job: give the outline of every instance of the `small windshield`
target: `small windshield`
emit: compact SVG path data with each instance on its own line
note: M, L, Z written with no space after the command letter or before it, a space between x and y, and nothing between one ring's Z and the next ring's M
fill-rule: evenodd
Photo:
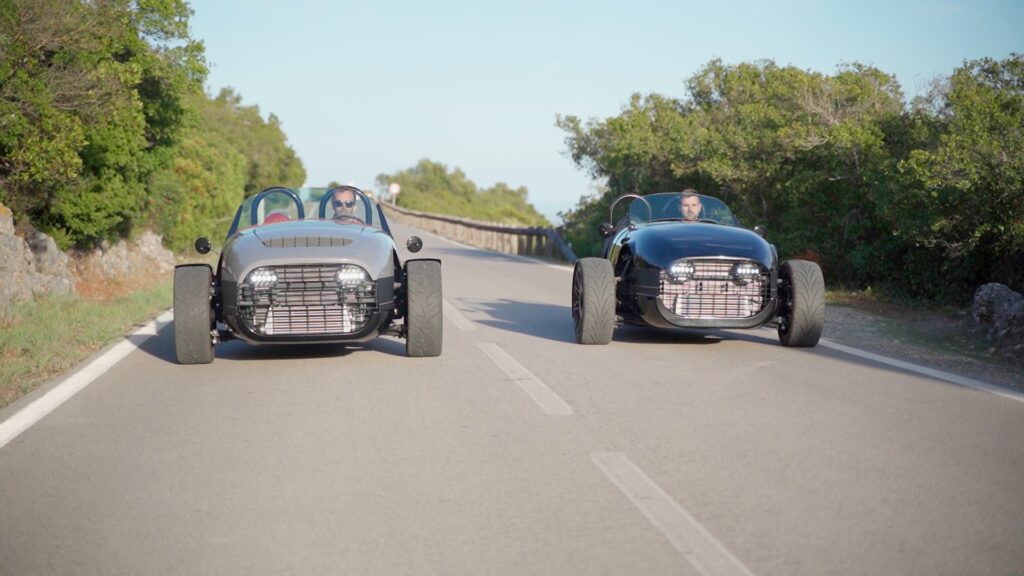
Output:
M272 187L245 199L238 209L229 234L255 226L266 226L302 220L322 220L345 224L383 228L377 206L370 194L348 187L333 189L320 187L296 188ZM324 197L330 190L334 191L328 199Z
M644 223L654 221L684 221L682 204L684 200L683 194L678 192L652 194L644 196L643 200L635 199L629 205L629 218L631 223ZM690 198L687 202L692 205L691 214L693 221L709 222L732 226L740 225L729 208L720 200L712 196L686 194ZM695 195L697 202L691 200ZM650 205L650 213L647 211Z

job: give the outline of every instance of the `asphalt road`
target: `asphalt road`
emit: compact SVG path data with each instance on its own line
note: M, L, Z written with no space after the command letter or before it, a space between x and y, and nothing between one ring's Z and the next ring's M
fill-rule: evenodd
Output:
M364 346L256 347L235 341L218 346L213 365L176 366L168 324L60 406L0 447L0 574L943 574L1024 574L1024 402L823 347L807 350L784 349L770 330L712 332L619 329L611 345L585 347L572 343L569 268L464 248L426 235L423 254L444 260L445 348L440 358L406 358L402 341L386 336ZM59 382L4 411L7 421Z

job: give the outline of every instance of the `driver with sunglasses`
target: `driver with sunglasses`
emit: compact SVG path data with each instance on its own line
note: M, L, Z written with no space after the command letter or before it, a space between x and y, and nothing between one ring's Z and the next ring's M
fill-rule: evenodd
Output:
M337 220L362 220L356 216L356 210L357 200L354 192L347 189L334 190L331 204L334 210L334 214L333 218Z

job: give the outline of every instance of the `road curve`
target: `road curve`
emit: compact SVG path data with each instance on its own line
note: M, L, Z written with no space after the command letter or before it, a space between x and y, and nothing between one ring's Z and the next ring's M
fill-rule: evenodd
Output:
M363 346L256 347L235 341L219 345L213 365L176 366L169 324L31 426L0 446L0 575L60 574L1008 574L1024 572L1024 402L821 346L811 350L782 348L771 331L664 331L622 328L609 346L579 346L572 342L569 268L471 249L424 234L424 256L443 259L445 346L440 358L406 358L402 340L382 337ZM0 413L3 421L60 384L55 383ZM412 231L397 226L400 246Z

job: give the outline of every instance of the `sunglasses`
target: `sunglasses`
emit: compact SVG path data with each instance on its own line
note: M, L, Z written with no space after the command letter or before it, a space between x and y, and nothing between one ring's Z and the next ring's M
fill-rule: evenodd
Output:
M332 200L332 207L338 208L344 206L348 208L351 208L355 206L357 201L353 200L344 201L335 199L336 200Z

